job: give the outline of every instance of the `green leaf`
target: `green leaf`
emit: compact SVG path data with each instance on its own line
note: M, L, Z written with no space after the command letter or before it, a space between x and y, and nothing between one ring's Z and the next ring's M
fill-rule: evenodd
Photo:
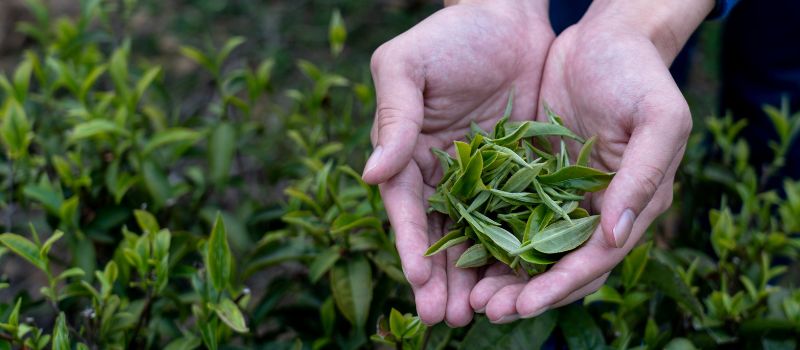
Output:
M316 256L309 266L309 277L313 284L315 283L338 261L341 256L340 251L341 248L337 246L332 247L316 255Z
M538 177L538 181L543 184L547 184L566 188L592 192L601 190L607 187L613 177L614 173L606 173L593 168L577 165L562 168L554 173Z
M522 138L538 137L545 136L558 136L571 138L581 142L585 142L582 138L565 127L555 124L543 122L528 121L531 125L526 131Z
M212 132L209 141L209 165L210 177L213 182L218 185L222 185L227 179L229 175L232 161L235 155L236 147L236 131L231 123L223 122L216 127Z
M160 75L161 71L161 67L152 67L145 72L139 80L136 85L135 89L137 102L142 97L153 82Z
M148 159L142 162L142 177L145 186L152 198L154 206L157 208L163 207L172 196L172 188L170 185L166 176L156 163Z
M655 288L670 297L691 312L694 316L701 317L703 312L701 304L696 298L689 287L672 268L656 260L650 260L647 264L645 271L641 276L641 280L645 283Z
M203 133L194 130L183 128L173 128L156 133L145 145L142 151L142 155L146 156L158 149L176 143L182 144L183 143L196 143L203 135Z
M369 316L369 309L372 298L372 293L373 289L371 268L369 263L363 255L358 255L348 260L337 262L334 266L330 273L331 289L334 299L339 310L345 318L359 330L363 329Z
M652 240L635 248L630 252L623 262L621 277L624 285L626 289L632 289L639 281L648 263L650 250L652 246Z
M590 238L600 221L600 217L596 215L575 220L571 223L563 220L556 222L534 236L533 236L530 244L515 251L511 252L514 256L528 250L533 249L543 253L554 254L573 250Z
M679 337L680 338L675 338L669 341L664 347L665 350L693 350L697 348L694 345L690 340L685 338Z
M229 283L232 267L232 256L229 248L225 226L220 213L217 213L216 219L213 226L212 231L207 244L206 260L205 262L210 280L217 291L222 291L226 289Z
M580 350L584 349L589 350L600 349L605 348L605 343L602 332L592 318L588 311L583 306L572 304L561 309L559 313L559 326L570 350Z
M462 171L465 171L471 159L471 147L469 144L459 141L455 141L454 143L457 153L457 160L459 164Z
M42 246L39 252L40 257L43 261L47 261L48 259L47 257L52 247L64 234L61 230L56 230L45 242Z
M489 225L484 225L482 231L479 231L490 239L495 244L506 252L514 251L520 248L521 243L517 237L503 228L499 226Z
M596 140L596 136L592 136L592 137L586 140L579 153L576 163L579 167L580 166L588 167L589 165L591 153L593 146Z
M347 31L343 20L340 12L337 8L332 14L329 26L328 37L330 44L331 51L334 57L338 56L341 52L343 50L347 35Z
M449 232L428 248L424 256L431 256L443 251L449 248L467 241L468 237L464 235L463 229L457 229Z
M216 66L219 70L223 66L224 62L236 48L243 44L247 40L243 37L237 37L232 37L227 40L221 49L219 49L216 59Z
M496 325L489 322L488 318L484 317L478 318L461 341L460 350L505 349L541 349L545 342L549 339L556 326L558 317L558 311L554 310L545 313L535 318L525 319L507 324Z
M201 339L189 333L188 333L181 337L176 339L167 344L164 350L193 350L199 347L202 343Z
M46 262L39 254L39 248L31 241L19 235L11 233L0 234L0 242L16 254L29 262L43 271L46 270Z
M244 316L236 303L225 296L218 304L212 306L217 316L234 331L240 333L247 333L249 329L246 324Z
M381 229L383 224L382 221L374 217L369 216L365 217L357 217L348 213L343 213L332 223L331 230L331 234L337 234L360 228L373 228L377 230Z
M188 58L201 66L216 77L217 73L217 67L215 63L209 58L199 50L193 47L187 46L181 46L180 49L182 55Z
M588 305L594 302L602 302L611 303L622 304L623 302L622 296L613 288L607 285L603 285L595 292L589 295L584 298L583 305Z
M85 273L83 269L79 267L75 267L68 269L59 274L56 279L59 280L65 280L72 277L82 277L86 274Z
M61 312L57 318L55 327L53 331L52 344L52 350L71 350L71 344L69 335L69 331L67 326L65 313Z
M156 219L152 214L147 211L146 210L134 210L134 215L136 219L137 223L142 230L143 233L147 233L149 232L154 234L160 230L159 224Z
M327 337L330 337L333 333L335 322L336 317L334 300L329 296L325 301L320 308L320 317L324 332Z
M566 212L547 194L540 183L534 178L533 183L537 193L547 207L554 212L560 217L571 223L571 220Z
M68 138L70 143L85 139L98 136L117 135L125 136L126 137L130 135L129 131L108 120L100 119L96 119L83 123L79 124L73 128Z
M479 243L470 247L461 254L455 265L456 267L463 268L468 268L484 266L488 263L489 253L483 245Z
M461 176L456 181L451 189L451 193L462 198L467 198L472 196L476 191L485 187L481 179L481 175L483 168L483 158L480 153L477 153L470 158L469 163Z
M12 102L7 106L6 114L0 129L0 136L4 145L6 146L7 155L12 159L16 159L22 157L27 154L31 142L33 138L33 134L31 131L31 127L24 110L18 103Z
M392 308L389 319L389 324L391 333L398 339L402 339L404 333L406 329L406 325L404 316L396 309Z

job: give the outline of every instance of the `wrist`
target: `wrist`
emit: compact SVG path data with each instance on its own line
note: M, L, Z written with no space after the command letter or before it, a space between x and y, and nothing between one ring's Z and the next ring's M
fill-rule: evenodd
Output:
M549 0L526 0L522 1L518 0L511 0L510 3L521 6L524 8L529 15L535 15L547 19L549 23ZM495 0L444 0L443 2L445 7L456 5L471 4L488 4L493 5L502 3L501 1Z
M715 0L677 0L664 2L644 0L595 0L585 16L581 21L607 23L618 25L647 37L657 49L665 62L669 65L688 40L691 35L713 9L715 4Z

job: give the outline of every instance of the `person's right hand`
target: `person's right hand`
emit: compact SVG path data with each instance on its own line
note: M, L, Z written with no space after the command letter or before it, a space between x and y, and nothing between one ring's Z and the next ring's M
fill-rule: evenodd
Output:
M362 176L367 183L380 184L381 194L393 229L404 272L414 291L418 314L424 323L431 324L445 320L450 326L464 326L474 317L468 297L477 279L475 269L457 269L453 264L467 246L455 247L433 257L424 257L425 250L441 236L445 228L445 218L439 215L426 215L427 202L442 174L440 166L430 149L434 147L447 150L452 154L453 141L463 138L473 121L489 130L502 115L512 88L515 92L512 120L533 119L537 108L540 81L544 60L554 36L548 20L546 1L495 0L491 1L466 1L439 11L409 30L378 48L372 57L372 72L377 94L377 110L371 136L374 149Z

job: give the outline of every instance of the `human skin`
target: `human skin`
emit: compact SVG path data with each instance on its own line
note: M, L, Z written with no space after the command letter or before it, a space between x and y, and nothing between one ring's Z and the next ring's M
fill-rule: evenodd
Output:
M571 303L599 289L611 271L640 240L645 230L672 202L674 176L683 154L692 123L688 105L667 69L693 31L713 8L713 2L692 0L656 3L639 1L596 0L582 20L559 35L550 47L541 85L541 101L546 101L561 115L566 126L585 136L598 136L591 159L594 167L617 173L607 189L589 197L590 210L601 213L601 224L587 244L567 255L546 272L529 280L496 266L476 285L471 294L471 307L485 313L492 322L509 322L521 317L534 317L550 309Z
M455 269L454 262L467 247L462 244L434 257L424 257L425 249L443 235L445 220L441 215L426 215L427 202L442 174L438 162L430 151L431 147L452 151L452 141L463 137L473 120L487 129L492 127L502 114L510 91L515 88L518 103L511 118L518 120L526 119L535 114L543 63L554 34L548 20L545 0L525 1L504 0L500 1L469 1L440 10L414 27L378 48L373 56L371 66L377 94L377 110L371 136L375 149L366 166L363 177L366 182L380 185L381 194L394 232L404 272L414 291L418 314L424 323L431 324L444 320L452 326L462 326L471 322L474 312L469 303L469 294L478 278L475 270Z
M667 70L673 58L714 5L712 0L680 0L658 4L643 0L596 0L582 20L553 41L544 1L460 2L437 13L378 49L371 64L379 103L372 135L375 150L365 168L364 180L380 186L406 276L414 289L419 316L429 325L443 319L452 326L466 325L472 318L472 311L485 312L492 322L503 323L522 317L532 317L554 307L565 305L600 288L611 269L633 248L651 222L671 204L674 175L692 126L688 106ZM466 133L472 120L489 129L494 124L512 87L516 89L513 119L544 119L541 103L545 100L562 116L566 125L583 136L597 136L591 165L618 173L607 190L590 196L589 209L602 215L601 223L593 237L546 272L529 280L497 264L478 276L474 269L455 269L454 262L466 246L449 249L445 256L424 257L425 248L442 234L446 220L441 216L425 216L426 201L442 173L429 148L447 148Z

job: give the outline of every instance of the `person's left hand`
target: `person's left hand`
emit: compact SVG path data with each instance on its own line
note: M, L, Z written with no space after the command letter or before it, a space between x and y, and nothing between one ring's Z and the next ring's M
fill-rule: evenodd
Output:
M587 196L590 210L601 214L601 223L591 239L582 247L566 255L546 272L530 279L513 273L505 266L492 266L471 292L470 303L474 309L485 313L492 322L501 323L538 315L549 309L569 304L599 289L611 271L637 243L653 220L671 205L674 176L683 154L692 123L687 103L669 73L668 66L672 58L664 55L648 37L631 28L606 21L583 20L556 38L548 54L541 87L541 96L563 119L566 126L584 136L597 136L592 158L592 165L606 171L617 171L607 190ZM541 105L538 119L545 119ZM578 154L574 148L570 154Z

